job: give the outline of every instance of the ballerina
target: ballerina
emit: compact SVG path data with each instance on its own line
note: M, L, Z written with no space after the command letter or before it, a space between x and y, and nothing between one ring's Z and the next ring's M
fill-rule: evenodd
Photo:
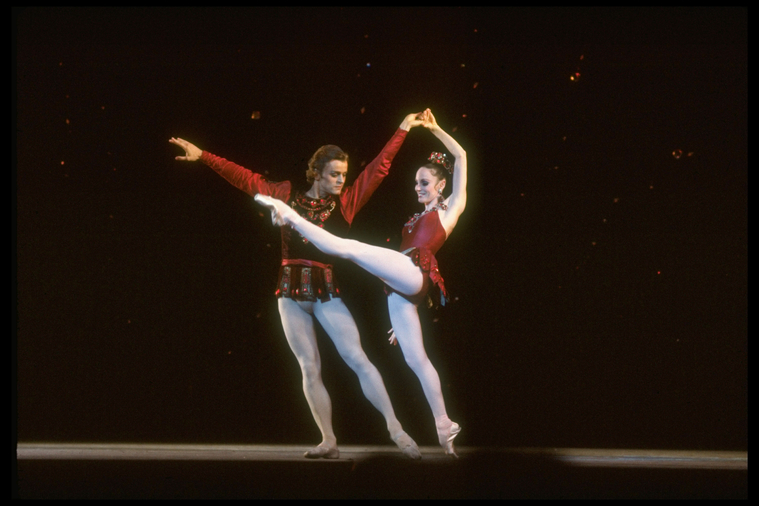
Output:
M450 163L447 155L437 152L431 154L427 163L416 171L415 186L418 202L424 205L424 210L416 214L404 225L400 252L339 237L307 221L281 200L261 194L255 196L255 201L271 210L273 224L280 226L289 226L325 254L351 261L383 281L386 287L389 314L394 334L389 341L399 344L406 362L419 379L434 418L439 442L447 455L457 457L452 440L461 432L461 426L448 418L439 377L425 350L417 306L426 299L430 291L437 291L443 302L446 297L446 291L434 256L453 230L466 206L467 161L464 149L447 133L440 128L431 112L428 108L423 114L423 126L436 136L454 157L454 164ZM452 192L446 199L442 194L446 184L446 174L452 178Z

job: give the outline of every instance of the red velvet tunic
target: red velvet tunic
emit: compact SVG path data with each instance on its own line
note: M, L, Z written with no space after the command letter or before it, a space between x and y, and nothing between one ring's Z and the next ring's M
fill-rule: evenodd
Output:
M218 173L237 188L252 196L258 193L271 196L286 202L304 218L338 236L346 237L356 213L363 207L388 173L392 161L403 143L408 132L399 127L380 153L357 177L352 185L344 188L339 196L330 195L321 199L313 199L293 190L291 181L271 182L261 175L204 150L200 160ZM320 300L325 301L339 296L339 288L332 272L333 257L326 255L290 227L281 227L282 241L282 262L279 273L277 296L310 301Z

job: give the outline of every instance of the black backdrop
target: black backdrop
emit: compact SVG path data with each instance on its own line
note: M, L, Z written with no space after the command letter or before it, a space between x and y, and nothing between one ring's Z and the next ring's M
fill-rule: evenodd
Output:
M301 391L299 369L285 342L273 294L279 255L279 233L252 200L202 165L174 161L180 150L167 142L174 135L277 180L303 181L307 158L322 144L335 143L350 153L352 176L379 151L406 114L430 107L439 121L469 152L469 206L438 258L454 303L438 311L421 310L428 350L441 375L451 417L464 427L459 445L622 447L747 450L747 9L455 8L14 8L15 102L13 245L14 410L19 441L41 441L313 444L320 438ZM341 264L346 301L357 319L366 351L382 373L401 423L420 444L436 444L431 417L417 380L385 337L389 322L380 283L352 265ZM412 178L420 159L441 145L423 129L411 130L391 173L354 222L353 238L397 248L401 224L416 210ZM385 426L324 334L320 334L325 381L333 397L335 430L342 444L386 444Z

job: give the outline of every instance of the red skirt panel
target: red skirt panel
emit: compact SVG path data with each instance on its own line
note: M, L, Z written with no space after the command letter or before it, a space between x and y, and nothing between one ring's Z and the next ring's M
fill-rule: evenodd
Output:
M436 258L428 248L422 248L414 247L401 252L411 258L415 265L417 265L424 273L423 287L417 294L410 296L403 294L399 294L417 306L426 300L429 308L436 304L430 293L431 290L439 295L440 303L438 304L444 306L448 298L447 292L444 285L444 281L439 271ZM385 286L385 293L388 294L395 292L392 288Z
M284 260L279 270L278 287L275 293L277 297L285 297L300 301L317 301L326 302L335 297L340 297L340 291L334 277L331 265L305 260Z

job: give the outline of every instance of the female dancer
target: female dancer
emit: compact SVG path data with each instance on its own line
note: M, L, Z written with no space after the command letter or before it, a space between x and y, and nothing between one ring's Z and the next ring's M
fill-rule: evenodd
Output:
M423 126L435 135L455 157L453 168L442 153L430 154L430 162L417 170L415 184L418 201L425 206L424 211L415 215L404 225L400 252L338 237L310 223L280 200L264 195L256 195L254 200L271 209L273 222L277 225L289 225L324 253L349 260L381 279L388 286L388 306L391 323L407 363L418 377L435 419L439 442L449 456L457 457L452 441L462 428L448 418L445 406L439 377L425 351L417 307L434 285L444 300L445 290L434 255L450 235L466 205L466 187L467 171L466 152L453 138L439 127L429 108L423 114ZM444 199L442 192L446 184L445 170L452 171L452 194Z

